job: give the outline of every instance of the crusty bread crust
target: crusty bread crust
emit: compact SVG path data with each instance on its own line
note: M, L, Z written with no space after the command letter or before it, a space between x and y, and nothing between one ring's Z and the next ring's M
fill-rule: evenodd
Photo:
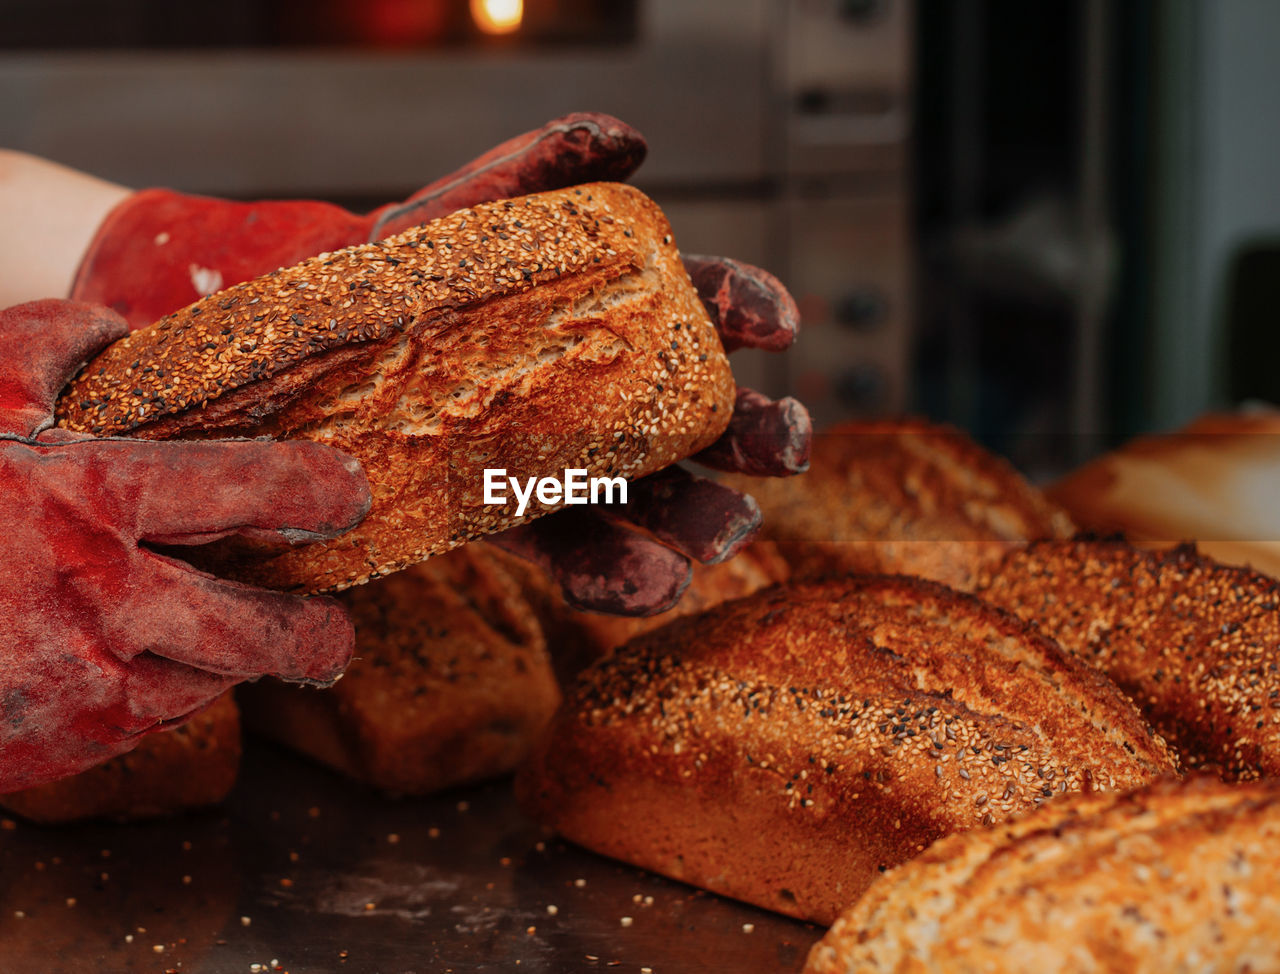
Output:
M1280 582L1252 570L1222 565L1185 546L1169 552L1142 552L1120 541L1079 539L1071 542L1042 542L1012 554L978 581L977 593L1034 624L1064 647L1108 675L1135 700L1148 719L1181 754L1188 767L1211 767L1232 781L1280 774Z
M756 479L732 475L725 481L754 495L764 514L762 536L775 541L798 577L819 577L831 573L874 572L916 575L965 589L981 566L998 560L1012 545L1038 538L1071 536L1070 519L1002 459L985 451L957 429L913 419L847 422L814 436L809 472L790 478Z
M595 184L469 208L389 239L317 257L212 295L111 346L88 366L57 403L60 426L89 433L153 438L259 436L312 439L340 448L362 461L375 501L363 524L341 538L229 567L244 580L296 591L336 591L398 569L515 522L515 501L501 507L483 505L483 468L506 467L510 476L562 476L565 467L584 467L591 475L640 477L708 446L726 428L734 402L734 383L718 336L684 270L664 215L643 193L620 184ZM555 509L534 500L526 518Z
M1202 777L1182 782L1163 782L1128 793L1067 796L1047 803L1037 812L1004 826L950 836L876 882L836 923L810 954L805 974L854 974L941 970L990 974L1124 972L1163 974L1177 970L1280 972L1275 933L1280 927L1280 782L1230 786Z
M340 594L357 629L355 659L337 685L321 690L266 680L240 689L247 726L363 782L393 793L422 794L510 772L517 767L552 716L560 697L540 629L516 582L483 545L468 545L405 571Z
M771 588L672 624L629 643L582 674L516 785L522 802L537 819L590 849L783 913L828 924L878 873L911 857L945 834L1022 814L1056 793L1131 787L1176 770L1174 758L1117 688L1013 617L973 598L919 579L864 577Z
M57 823L97 818L128 821L159 817L219 803L230 793L238 774L241 752L240 716L231 692L226 693L185 725L143 736L135 749L73 776L0 796L0 806L34 822Z

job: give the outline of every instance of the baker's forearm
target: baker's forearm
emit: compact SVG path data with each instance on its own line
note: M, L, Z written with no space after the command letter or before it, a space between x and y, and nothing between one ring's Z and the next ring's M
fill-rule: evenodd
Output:
M0 309L33 299L67 296L77 267L96 230L109 211L131 191L126 188L22 152L0 149Z

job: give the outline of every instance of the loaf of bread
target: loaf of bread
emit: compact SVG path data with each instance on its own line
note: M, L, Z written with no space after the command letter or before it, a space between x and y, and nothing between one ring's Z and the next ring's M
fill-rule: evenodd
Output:
M1166 974L1171 971L1280 972L1276 938L1280 920L1280 782L1228 786L1204 776L1179 782L1163 782L1127 793L1077 795L1050 801L1036 812L1006 825L945 838L915 859L879 879L834 925L809 956L805 974L865 974L943 970L978 974L1093 974Z
M174 729L145 735L134 750L72 776L0 796L0 806L28 820L43 823L58 823L89 819L129 821L158 817L220 803L231 790L238 776L241 752L240 716L231 693L227 693L190 721Z
M921 579L870 576L770 588L641 636L582 673L517 782L517 795L534 818L587 848L728 896L815 922L830 923L879 873L916 855L939 837L1027 812L1050 796L1069 792L1128 788L1176 771L1175 758L1113 684L1011 616L974 598Z
M323 691L266 680L239 690L248 727L357 779L393 793L421 794L509 772L525 759L534 739L545 729L560 699L540 628L514 580L483 545L470 545L338 595L352 615L356 631L356 657L340 682Z
M634 637L658 628L679 617L697 614L720 603L747 595L775 583L786 580L789 574L788 565L770 542L753 542L729 560L713 564L693 563L690 583L673 609L646 617L628 617L576 610L567 605L559 588L546 572L526 561L494 549L504 559L504 565L519 579L524 593L533 606L546 637L558 677L562 680L571 679L583 668Z
M1167 552L1140 551L1122 542L1080 539L1070 542L1043 542L1013 553L978 581L979 596L1015 613L1106 674L1137 703L1151 723L1179 751L1187 767L1209 767L1231 780L1280 775L1280 582L1252 570L1219 564L1184 546Z
M641 477L706 447L726 428L736 389L719 339L683 267L666 220L652 200L624 184L592 185L480 205L378 242L323 255L210 296L114 344L89 364L58 400L59 425L85 433L160 438L263 436L313 439L339 448L361 460L373 491L373 508L360 527L336 540L272 553L225 567L236 578L299 592L336 591L393 571L515 523L517 504L485 505L483 470L504 467L510 477L563 477L565 468L584 468L590 476ZM526 518L560 507L532 499Z
M1048 489L1051 497L1070 511L1080 526L1102 534L1121 532L1131 541L1146 546L1167 546L1186 541L1196 541L1201 551L1225 563L1247 565L1280 578L1280 504L1275 503L1280 479L1280 411L1269 410L1246 413L1208 415L1175 433L1139 438L1077 470Z
M844 423L814 437L809 472L791 478L762 480L731 475L726 482L755 496L764 514L762 537L776 541L798 577L818 577L828 573L871 572L911 574L959 587L967 586L981 566L996 560L1014 544L1042 537L1069 537L1073 530L1068 517L1002 459L988 453L956 429L911 419Z

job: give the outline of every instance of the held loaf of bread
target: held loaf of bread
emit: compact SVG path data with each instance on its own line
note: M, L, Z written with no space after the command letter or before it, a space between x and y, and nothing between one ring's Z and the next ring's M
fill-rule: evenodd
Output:
M563 477L565 467L585 468L591 476L640 477L713 443L729 421L736 390L721 343L681 263L669 226L657 206L637 190L618 184L592 184L469 208L388 239L327 254L216 293L107 348L65 391L56 408L60 426L86 433L161 438L260 436L313 439L339 448L361 460L373 491L373 509L358 528L339 539L257 558L233 572L245 580L305 592L341 590L515 523L516 501L498 507L484 504L484 469L505 468L509 477ZM526 518L560 506L535 499Z
M815 577L830 573L875 572L914 575L965 588L981 566L999 559L1012 545L1043 537L1069 537L1073 529L1068 517L1002 459L985 451L957 429L909 419L844 423L815 436L808 471L792 478L759 480L732 475L726 482L755 496L764 515L762 537L774 540L799 577Z
M72 776L0 796L0 806L33 822L57 823L99 818L128 821L159 817L219 803L228 796L237 778L241 754L240 716L231 692L225 694L190 721L174 729L145 735L133 750Z
M810 952L805 974L866 974L944 970L957 972L1073 974L1280 971L1275 933L1280 927L1280 784L1271 781L1230 786L1204 777L1178 782L1161 782L1133 792L1069 796L1046 803L1040 810L1006 825L944 838L917 858L879 879Z
M1167 552L1140 551L1122 542L1081 539L1069 542L1043 542L1013 553L980 580L976 591L983 598L1009 610L1037 626L1071 652L1107 674L1138 704L1148 719L1180 753L1188 767L1211 767L1230 780L1280 775L1280 582L1252 570L1223 565L1183 547Z
M531 815L583 846L686 882L804 919L828 924L883 870L909 859L942 835L1023 814L1057 793L1129 788L1176 770L1173 756L1114 685L1011 616L968 596L920 579L869 576L769 588L639 637L582 673L517 782L518 795Z
M239 689L246 724L252 729L355 778L396 794L422 794L510 772L524 760L533 742L549 721L560 698L541 630L515 582L485 545L471 544L389 577L340 593L356 627L356 657L338 684L321 690L266 680Z

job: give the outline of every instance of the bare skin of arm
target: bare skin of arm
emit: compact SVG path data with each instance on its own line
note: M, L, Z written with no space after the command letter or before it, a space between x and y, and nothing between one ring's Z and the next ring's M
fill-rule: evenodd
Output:
M130 189L25 153L0 149L0 309L40 298L67 296L79 264L97 229L110 210L130 194Z

